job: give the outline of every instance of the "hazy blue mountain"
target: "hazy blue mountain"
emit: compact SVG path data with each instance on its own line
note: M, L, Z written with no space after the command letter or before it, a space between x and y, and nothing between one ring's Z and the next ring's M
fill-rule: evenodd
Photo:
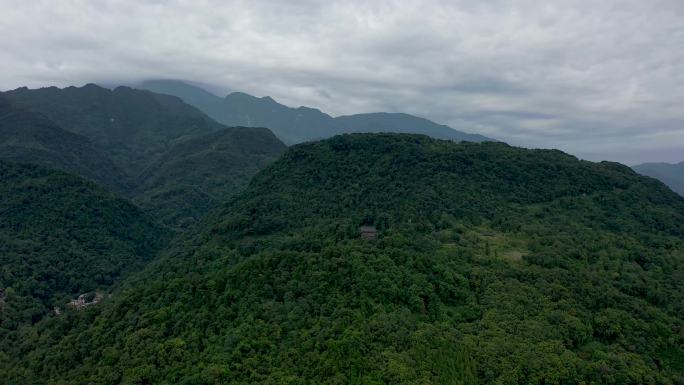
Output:
M41 113L68 131L87 137L129 174L136 175L160 156L173 145L173 141L186 136L207 133L224 128L200 111L176 97L125 87L121 87L111 90L91 84L81 87L69 87L62 89L54 87L29 90L25 87L3 93L12 103L24 109Z
M197 107L198 105L207 106L214 104L220 104L223 99L199 86L193 86L185 82L176 80L149 80L144 82L142 87L139 87L153 92L161 94L173 95L179 97L189 104Z
M677 164L661 163L645 163L633 167L633 169L643 175L649 176L658 179L670 187L674 191L684 196L684 161Z
M374 133L385 132L408 133L420 133L434 138L461 141L476 142L493 141L481 135L474 134L470 134L455 130L448 126L435 123L427 119L403 113L369 113L336 117L335 122L338 131L345 133Z
M113 191L124 193L131 189L131 182L126 174L120 169L106 156L93 146L90 140L80 135L66 131L52 121L41 114L14 107L4 99L0 97L0 159L8 160L25 163L34 163L74 173L88 178Z
M138 87L156 92L165 93L176 96L193 105L217 121L230 126L267 127L286 143L291 144L326 138L337 134L361 132L390 132L423 134L442 139L480 142L493 140L480 135L470 134L453 129L448 126L438 124L426 119L402 113L376 113L345 116L335 118L314 108L303 107L293 108L280 104L268 96L259 98L240 92L232 92L223 99L198 87L174 80L156 80L142 83Z
M205 112L218 121L230 126L267 127L273 130L276 135L287 144L293 144L311 140L326 138L335 135L333 118L319 110L305 107L291 108L278 103L268 96L259 98L240 92L235 92L226 96L222 103L220 111L215 115Z
M237 92L230 93L224 98L216 96L199 87L175 80L154 80L142 83L138 87L156 92L169 94L178 97L202 111L217 121L228 126L259 127L266 127L270 129L283 141L288 144L293 144L310 140L328 137L336 134L334 121L332 117L316 109L303 107L297 108L291 108L278 103L269 97L258 98L245 93Z

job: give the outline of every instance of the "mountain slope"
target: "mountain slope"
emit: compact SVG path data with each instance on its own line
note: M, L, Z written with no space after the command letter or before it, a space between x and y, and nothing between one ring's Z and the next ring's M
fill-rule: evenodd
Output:
M459 144L414 135L356 134L295 146L254 178L246 190L211 214L203 230L167 253L103 306L71 318L51 317L27 332L19 347L22 354L0 360L5 376L0 383L86 383L385 384L673 384L684 380L684 200L659 183L618 164L584 162L558 151L524 150L499 143ZM360 225L377 227L377 239L361 239Z
M205 135L192 138L179 142L158 160L145 170L139 179L139 194L135 201L142 207L164 222L176 226L197 221L207 211L242 189L253 175L270 163L286 149L285 145L276 138L270 130L258 128L231 127Z
M382 113L353 115L334 118L317 109L305 107L291 108L278 103L269 97L258 98L244 93L234 92L222 99L199 88L179 81L162 80L144 82L137 87L176 96L199 109L217 121L230 126L267 127L286 143L291 144L331 137L338 134L358 132L390 132L424 134L437 138L461 141L492 141L492 139L479 135L465 133L444 125L440 125L425 119L406 114L394 114Z
M8 102L0 97L0 159L22 162L36 163L74 173L90 179L113 191L123 193L130 192L132 187L128 176L104 155L94 147L90 141L82 136L65 131L53 122L39 114L12 107Z
M684 161L677 164L659 163L647 163L635 166L632 168L641 174L655 178L661 181L670 187L674 191L684 196Z
M325 138L335 134L332 117L316 109L303 107L291 108L278 103L270 97L259 98L240 92L233 92L225 97L220 109L212 117L225 124L233 126L266 127L270 129L287 144L292 144L315 139Z
M0 288L2 292L0 330L4 341L17 326L36 322L55 306L64 307L69 300L82 293L92 292L97 289L104 290L125 275L140 268L151 259L165 242L166 234L137 208L127 201L103 190L85 179L59 171L36 166L0 161L0 266Z
M227 128L175 97L121 87L111 91L92 84L79 88L45 88L36 90L20 89L2 94L23 108L16 108L7 103L0 105L0 158L45 165L76 173L131 198L157 220L174 228L182 229L195 222L218 202L230 196L246 185L250 177L281 154L285 147L269 130L260 128Z
M123 87L119 87L112 91L92 84L81 87L70 87L62 89L53 87L30 90L26 88L21 88L2 94L17 107L43 114L66 130L83 136L91 140L100 150L106 154L129 175L135 176L170 148L172 141L186 136L208 133L223 127L199 111L175 97Z

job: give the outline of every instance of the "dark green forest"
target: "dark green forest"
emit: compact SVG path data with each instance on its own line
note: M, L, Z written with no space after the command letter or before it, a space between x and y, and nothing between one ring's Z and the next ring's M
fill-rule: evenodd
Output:
M45 316L33 325L17 329L15 338L1 340L0 384L584 384L684 384L684 200L658 181L643 177L622 164L585 162L556 150L526 150L499 143L457 143L404 134L352 134L290 147L278 160L257 174L245 189L213 210L198 227L178 237L140 272L127 278L99 305ZM375 226L376 239L361 239L360 226Z
M134 201L153 216L170 226L185 227L193 224L208 211L229 197L244 189L251 177L276 159L287 148L268 129L260 128L230 127L208 134L180 141L166 152L160 159L149 166L139 177L138 193Z
M80 294L108 290L116 281L130 273L142 269L168 241L170 235L134 205L82 178L62 172L37 166L0 161L0 256L0 335L3 342L3 350L18 343L16 332L19 328L39 321L56 307L61 308Z

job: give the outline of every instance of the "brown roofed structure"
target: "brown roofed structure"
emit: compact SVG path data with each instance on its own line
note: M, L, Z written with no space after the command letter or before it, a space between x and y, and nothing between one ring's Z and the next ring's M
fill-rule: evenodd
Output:
M360 228L361 234L361 238L364 239L376 239L377 237L377 231L376 227L372 226L361 226Z

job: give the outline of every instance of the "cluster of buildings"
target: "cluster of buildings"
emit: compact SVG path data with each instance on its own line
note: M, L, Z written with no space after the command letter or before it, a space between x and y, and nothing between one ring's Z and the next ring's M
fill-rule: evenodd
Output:
M67 305L79 310L84 309L85 307L93 305L99 303L103 298L102 294L96 293L92 300L88 302L86 295L82 294L76 299L70 301Z

